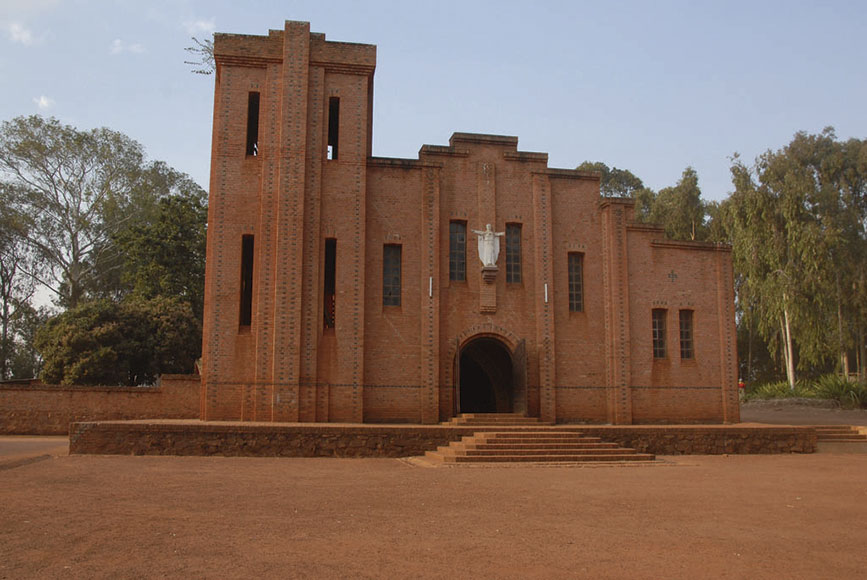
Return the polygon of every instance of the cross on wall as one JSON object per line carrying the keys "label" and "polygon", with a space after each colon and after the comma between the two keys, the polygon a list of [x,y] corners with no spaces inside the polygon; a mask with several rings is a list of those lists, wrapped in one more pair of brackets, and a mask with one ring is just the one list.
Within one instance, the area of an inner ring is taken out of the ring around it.
{"label": "cross on wall", "polygon": [[671,282],[674,283],[678,277],[678,276],[673,269],[672,269],[668,275],[667,275]]}

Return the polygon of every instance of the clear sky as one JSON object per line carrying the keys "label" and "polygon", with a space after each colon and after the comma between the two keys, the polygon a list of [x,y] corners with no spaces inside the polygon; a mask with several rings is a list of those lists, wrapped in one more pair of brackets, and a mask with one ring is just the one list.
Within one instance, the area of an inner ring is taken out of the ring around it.
{"label": "clear sky", "polygon": [[283,27],[284,20],[304,20],[329,39],[378,45],[374,102],[374,155],[415,158],[422,143],[445,144],[455,131],[518,135],[520,149],[549,152],[549,165],[569,168],[588,159],[631,170],[655,190],[675,184],[686,165],[696,168],[705,198],[722,199],[730,193],[729,157],[737,151],[749,162],[764,150],[782,148],[797,131],[818,132],[830,124],[841,138],[867,138],[867,1],[848,1],[563,1],[396,1],[78,0],[0,0],[0,121],[39,112],[83,129],[104,126],[126,133],[144,145],[149,155],[189,174],[207,189],[214,78],[191,74],[183,48],[215,31],[260,35]]}

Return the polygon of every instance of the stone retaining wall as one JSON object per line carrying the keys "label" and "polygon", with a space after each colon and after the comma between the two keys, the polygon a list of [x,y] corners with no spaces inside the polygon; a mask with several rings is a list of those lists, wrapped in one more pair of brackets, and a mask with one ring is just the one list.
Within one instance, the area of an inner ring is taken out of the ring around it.
{"label": "stone retaining wall", "polygon": [[660,455],[721,454],[766,454],[789,453],[813,453],[816,448],[816,433],[812,427],[769,426],[765,427],[747,426],[710,426],[646,426],[588,427],[581,429],[586,435],[597,436],[625,447],[631,447],[637,451]]}
{"label": "stone retaining wall", "polygon": [[[201,422],[197,421],[169,422],[124,421],[120,422],[77,423],[70,429],[70,454],[87,454],[286,457],[402,457],[419,455],[478,431],[502,431],[510,429],[466,427],[398,425],[383,426],[347,424],[280,424]],[[619,427],[615,426],[564,427],[657,455],[709,454],[813,453],[816,446],[816,433],[811,427],[659,426]]]}

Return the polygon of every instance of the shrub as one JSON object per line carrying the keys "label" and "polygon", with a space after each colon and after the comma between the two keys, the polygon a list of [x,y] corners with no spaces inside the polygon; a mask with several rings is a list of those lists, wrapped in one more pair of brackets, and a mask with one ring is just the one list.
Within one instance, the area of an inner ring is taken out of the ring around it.
{"label": "shrub", "polygon": [[858,408],[867,403],[867,390],[863,384],[849,380],[845,377],[835,374],[829,374],[823,376],[816,380],[813,387],[814,395],[818,398],[835,400],[839,402],[842,407],[849,408]]}
{"label": "shrub", "polygon": [[811,391],[803,381],[797,381],[793,390],[787,381],[776,382],[758,385],[748,388],[745,396],[745,400],[756,399],[797,398],[809,397],[813,396]]}

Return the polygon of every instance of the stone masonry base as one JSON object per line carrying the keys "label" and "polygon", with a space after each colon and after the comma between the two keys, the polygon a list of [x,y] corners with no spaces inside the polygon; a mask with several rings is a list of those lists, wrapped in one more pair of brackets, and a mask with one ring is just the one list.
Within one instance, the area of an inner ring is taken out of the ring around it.
{"label": "stone masonry base", "polygon": [[[73,423],[70,428],[70,454],[285,457],[406,457],[419,455],[478,431],[496,431],[519,430],[527,428],[500,428],[404,425],[320,424],[294,424],[182,421],[109,421]],[[816,449],[816,431],[811,427],[783,426],[759,426],[753,425],[652,426],[581,426],[533,427],[532,430],[571,429],[642,452],[660,455],[813,453]]]}

